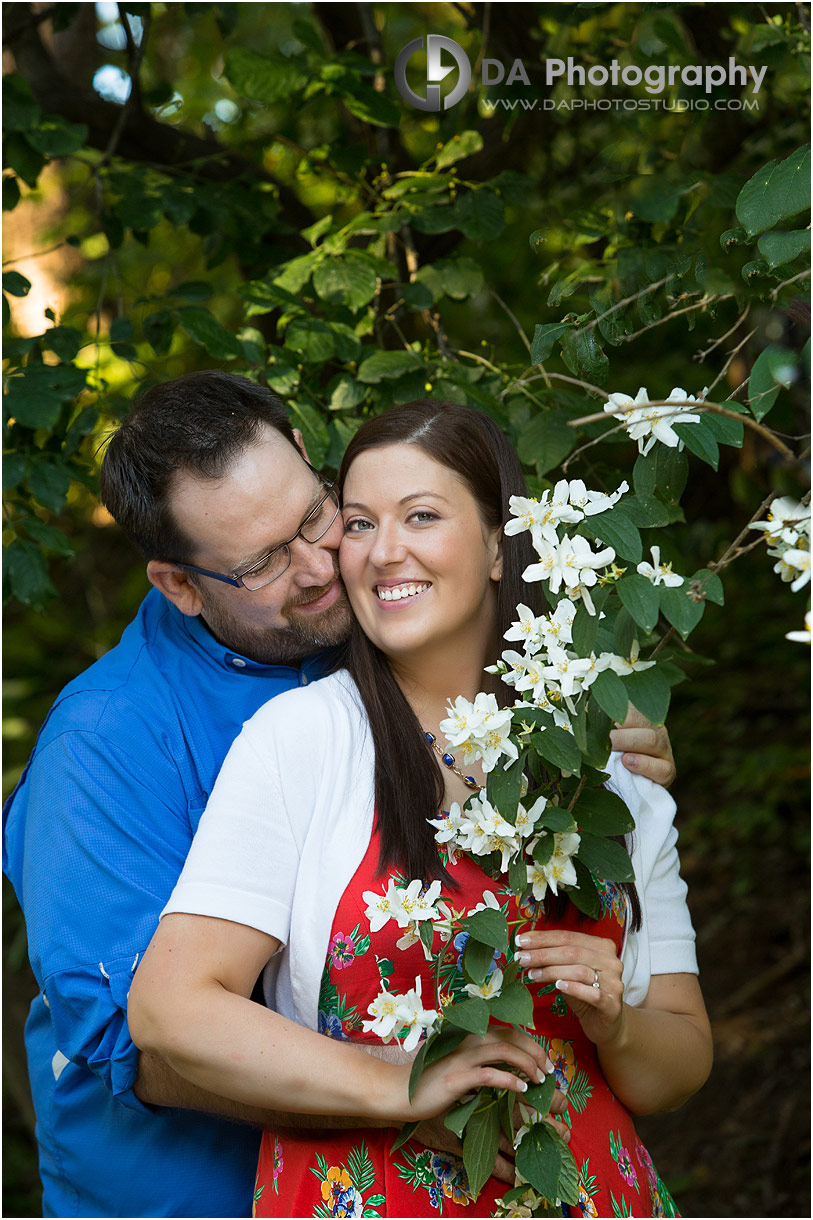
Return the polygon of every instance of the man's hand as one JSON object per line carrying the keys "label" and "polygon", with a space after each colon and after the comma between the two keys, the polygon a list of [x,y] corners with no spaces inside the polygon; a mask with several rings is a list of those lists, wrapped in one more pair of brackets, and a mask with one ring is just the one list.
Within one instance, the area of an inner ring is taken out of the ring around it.
{"label": "man's hand", "polygon": [[676,769],[668,732],[665,726],[655,726],[630,703],[627,716],[623,724],[609,732],[613,750],[622,751],[622,763],[632,773],[642,775],[667,788],[675,779]]}

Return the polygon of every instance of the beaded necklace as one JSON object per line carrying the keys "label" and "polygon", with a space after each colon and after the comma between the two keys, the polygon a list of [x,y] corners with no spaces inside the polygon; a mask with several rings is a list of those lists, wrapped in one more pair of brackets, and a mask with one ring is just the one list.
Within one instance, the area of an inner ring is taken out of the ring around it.
{"label": "beaded necklace", "polygon": [[427,742],[440,758],[443,763],[447,768],[460,777],[468,788],[475,791],[479,791],[481,787],[477,782],[473,776],[465,775],[461,769],[456,765],[454,756],[447,752],[444,752],[437,743],[436,736],[428,731],[424,730],[424,734]]}

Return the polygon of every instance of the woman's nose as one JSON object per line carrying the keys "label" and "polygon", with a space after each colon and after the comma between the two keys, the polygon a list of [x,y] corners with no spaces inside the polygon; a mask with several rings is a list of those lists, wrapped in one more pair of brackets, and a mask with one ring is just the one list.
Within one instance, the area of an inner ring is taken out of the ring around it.
{"label": "woman's nose", "polygon": [[379,523],[370,552],[370,561],[375,565],[382,568],[391,564],[402,561],[407,551],[399,526],[394,524]]}

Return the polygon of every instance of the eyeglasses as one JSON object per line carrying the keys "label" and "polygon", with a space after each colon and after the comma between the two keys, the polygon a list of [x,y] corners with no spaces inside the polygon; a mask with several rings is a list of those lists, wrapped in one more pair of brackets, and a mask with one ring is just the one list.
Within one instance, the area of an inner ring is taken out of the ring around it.
{"label": "eyeglasses", "polygon": [[326,488],[325,493],[307,515],[296,532],[291,538],[275,547],[249,568],[241,573],[235,572],[227,575],[185,563],[175,563],[177,567],[206,576],[238,588],[242,587],[250,591],[256,591],[265,587],[280,577],[289,568],[291,557],[290,546],[298,537],[309,543],[315,543],[327,533],[340,512],[340,502],[334,484],[326,484],[319,473],[309,463],[304,462]]}

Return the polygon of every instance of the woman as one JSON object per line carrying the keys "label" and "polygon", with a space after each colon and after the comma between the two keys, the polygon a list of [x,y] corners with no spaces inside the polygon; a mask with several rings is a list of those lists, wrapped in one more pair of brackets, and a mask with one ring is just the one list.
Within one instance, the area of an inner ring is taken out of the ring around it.
{"label": "woman", "polygon": [[[679,879],[670,814],[649,810],[638,820],[634,854],[638,891],[612,891],[599,921],[582,920],[570,906],[550,912],[541,929],[522,936],[519,955],[536,952],[535,1028],[543,1046],[517,1032],[494,1030],[426,1069],[410,1103],[407,1068],[362,1054],[349,1040],[379,1044],[376,999],[384,988],[431,1005],[432,984],[420,944],[403,947],[402,929],[375,916],[387,887],[437,879],[450,906],[466,912],[483,902],[508,908],[509,896],[468,857],[444,865],[427,820],[471,794],[459,767],[441,767],[425,736],[438,737],[447,702],[458,694],[470,699],[484,686],[484,667],[498,656],[518,602],[530,600],[520,575],[532,559],[525,536],[502,538],[510,496],[525,490],[518,458],[491,420],[466,408],[423,401],[394,409],[364,425],[351,443],[341,470],[345,535],[340,556],[343,578],[358,621],[344,669],[314,686],[278,697],[248,722],[225,762],[180,881],[130,991],[129,1018],[134,1040],[201,1087],[252,1105],[314,1113],[358,1116],[360,1129],[323,1136],[265,1133],[257,1189],[257,1214],[289,1215],[434,1214],[489,1215],[506,1187],[492,1178],[472,1204],[460,1164],[412,1141],[390,1154],[394,1126],[441,1113],[472,1088],[485,1084],[521,1091],[552,1061],[571,1107],[571,1148],[580,1170],[580,1214],[660,1214],[671,1206],[628,1115],[675,1107],[700,1087],[710,1068],[710,1035],[699,989],[683,884]],[[636,816],[646,804],[647,787],[613,767],[614,782]],[[626,1000],[620,959],[627,909],[642,908],[643,925],[624,945]],[[264,984],[269,1010],[250,1002],[253,985],[267,963]],[[463,979],[452,968],[443,978],[444,991],[459,994]],[[511,703],[509,690],[493,679],[501,703]]]}

